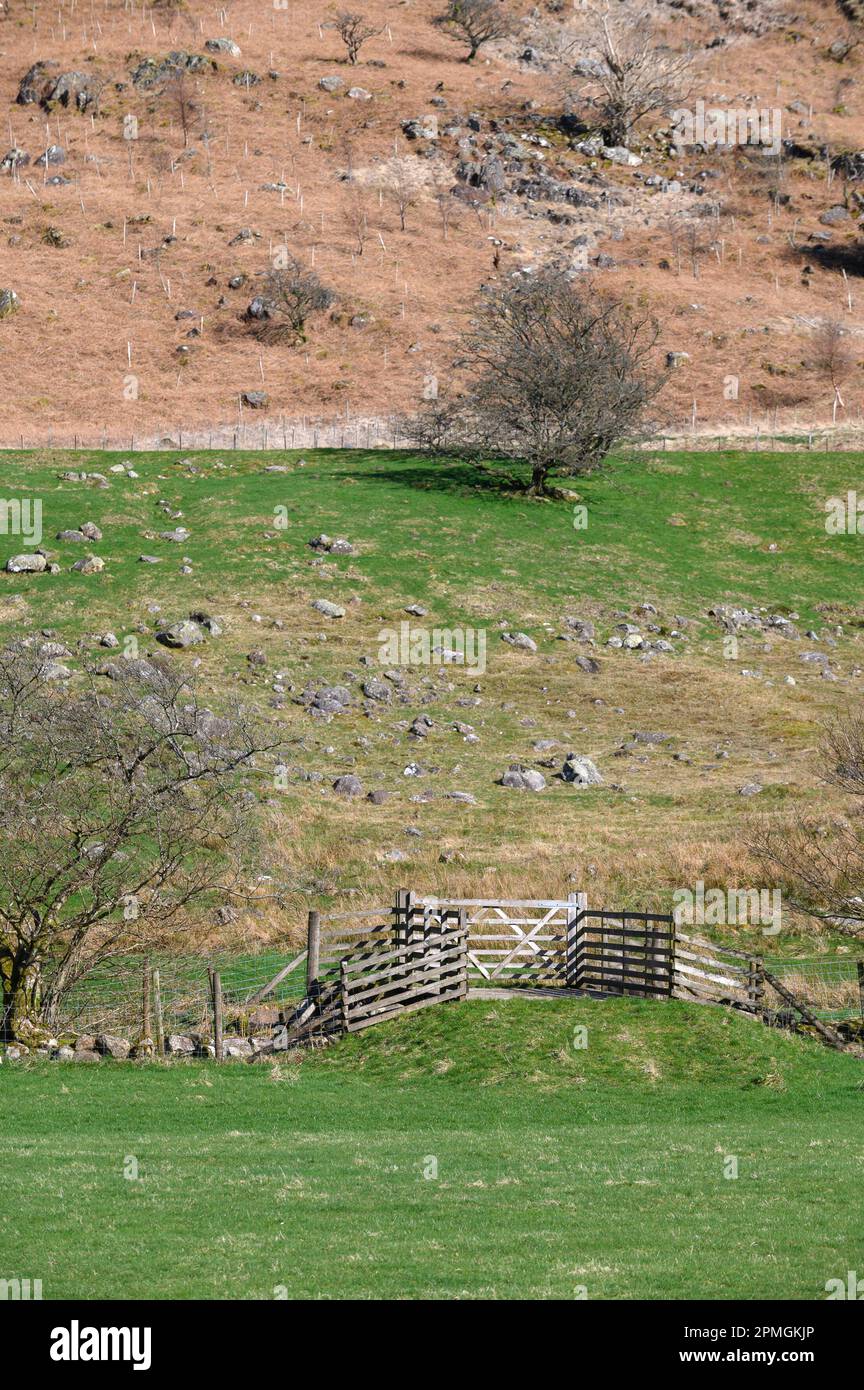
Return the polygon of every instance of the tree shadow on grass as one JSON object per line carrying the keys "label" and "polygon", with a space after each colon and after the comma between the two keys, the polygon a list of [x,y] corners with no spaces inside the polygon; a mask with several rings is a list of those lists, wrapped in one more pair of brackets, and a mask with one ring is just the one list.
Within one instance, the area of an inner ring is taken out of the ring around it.
{"label": "tree shadow on grass", "polygon": [[330,470],[329,477],[350,477],[359,482],[375,482],[406,487],[429,492],[441,492],[464,496],[480,493],[505,497],[517,497],[523,500],[534,500],[525,491],[527,477],[521,477],[507,464],[483,463],[447,458],[438,460],[413,453],[393,450],[392,456],[395,466],[357,469],[349,467]]}

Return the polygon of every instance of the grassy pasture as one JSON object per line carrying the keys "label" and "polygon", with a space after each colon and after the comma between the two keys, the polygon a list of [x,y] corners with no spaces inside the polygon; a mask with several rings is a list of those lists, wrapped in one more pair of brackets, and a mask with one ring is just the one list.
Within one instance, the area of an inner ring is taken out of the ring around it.
{"label": "grassy pasture", "polygon": [[[42,1278],[45,1298],[303,1297],[824,1299],[826,1281],[861,1266],[860,1172],[864,1149],[860,1062],[716,1010],[676,1003],[513,1000],[443,1006],[388,1023],[323,1052],[268,1065],[190,1063],[165,1066],[4,1065],[0,1162],[5,1198],[0,1215],[0,1274]],[[587,1047],[574,1048],[578,1027],[586,1028]]]}
{"label": "grassy pasture", "polygon": [[[753,883],[742,783],[760,780],[759,813],[836,808],[812,766],[821,723],[860,698],[862,554],[858,538],[825,535],[824,499],[855,486],[855,455],[677,454],[641,458],[578,485],[589,527],[575,530],[573,504],[513,497],[495,471],[431,464],[407,454],[133,455],[134,479],[107,471],[120,455],[5,454],[3,494],[42,500],[45,539],[64,567],[59,576],[0,576],[0,636],[47,629],[89,658],[110,658],[98,639],[107,629],[154,652],[156,625],[202,608],[224,618],[224,635],[175,659],[197,660],[214,703],[236,691],[270,708],[285,730],[279,757],[298,772],[283,791],[262,765],[260,790],[272,836],[263,870],[284,888],[281,908],[264,898],[226,927],[197,921],[177,949],[233,954],[238,989],[249,972],[277,966],[300,937],[309,903],[387,901],[400,884],[443,895],[549,896],[584,886],[597,906],[667,907],[674,886]],[[862,1156],[860,1061],[716,1010],[676,1003],[508,1000],[457,1004],[397,1020],[321,1052],[259,1065],[2,1065],[0,1276],[42,1278],[46,1297],[516,1297],[820,1299],[827,1282],[864,1263],[858,1205]],[[419,602],[430,626],[486,629],[487,669],[408,668],[404,700],[363,712],[358,683],[381,672],[379,638]],[[548,738],[595,758],[605,785],[581,793],[553,779],[538,797],[505,791],[495,780],[512,760],[543,766],[535,741]],[[735,660],[705,610],[721,601],[798,615],[801,643],[743,633]],[[604,645],[615,624],[650,600],[665,632],[687,620],[687,641],[647,663]],[[786,925],[778,938],[738,929],[727,934],[774,957],[850,958],[854,947]],[[352,711],[324,725],[291,698],[317,680],[348,683],[356,699]],[[88,548],[53,541],[54,533],[88,519],[103,527],[104,572],[82,577],[67,568]],[[575,666],[579,645],[557,640],[569,612],[597,623],[597,676]],[[336,798],[329,783],[346,770],[393,794],[381,807]],[[307,542],[321,531],[353,541],[354,557],[316,557]],[[799,652],[826,650],[839,679],[826,682]],[[539,651],[523,654],[499,640],[502,629],[527,631]],[[64,469],[106,472],[109,488],[60,480]],[[343,604],[347,617],[333,623],[308,606],[318,596]],[[667,732],[668,742],[621,750],[636,729]],[[423,711],[435,726],[421,743],[407,727]],[[182,546],[156,538],[179,523],[191,532]],[[0,535],[0,563],[25,546]],[[471,791],[476,806],[449,801],[446,790]],[[479,741],[466,744],[454,721],[471,723]],[[246,661],[252,648],[266,653],[264,669]],[[415,759],[425,774],[404,778]]]}
{"label": "grassy pasture", "polygon": [[[6,635],[47,627],[94,659],[108,657],[97,638],[108,629],[150,651],[157,625],[201,607],[225,617],[225,635],[177,659],[197,660],[216,701],[230,689],[273,704],[286,736],[281,756],[299,773],[286,790],[261,785],[273,822],[271,872],[292,894],[288,936],[296,936],[309,896],[387,900],[400,883],[442,893],[561,894],[575,883],[609,906],[664,906],[677,884],[754,882],[747,856],[747,815],[784,813],[790,806],[832,807],[812,764],[821,724],[860,696],[862,549],[860,536],[826,536],[824,502],[853,485],[860,460],[853,454],[675,453],[640,457],[578,484],[588,529],[574,529],[574,502],[536,502],[508,492],[504,476],[493,469],[433,463],[404,452],[293,454],[137,454],[130,459],[138,478],[109,472],[122,455],[7,452],[2,459],[5,496],[41,498],[45,537],[64,567],[59,576],[0,576],[0,631]],[[427,627],[480,627],[487,633],[487,668],[481,676],[452,666],[408,668],[405,701],[363,713],[358,683],[382,671],[380,633],[396,628],[416,602],[428,608]],[[798,628],[820,636],[799,642],[742,633],[736,659],[725,656],[720,628],[705,612],[720,601],[799,613]],[[687,640],[649,663],[604,645],[622,617],[645,624],[641,602],[652,601],[664,632],[687,620]],[[347,681],[357,701],[352,711],[328,724],[314,722],[291,698],[314,680]],[[543,795],[519,795],[495,784],[511,760],[544,765],[533,744],[544,737],[557,742]],[[87,519],[103,527],[104,572],[84,577],[67,568],[87,548],[53,541],[55,533]],[[571,747],[594,758],[606,778],[604,787],[576,793],[553,775]],[[599,675],[579,671],[573,657],[586,648],[558,639],[571,612],[597,623]],[[262,905],[231,932],[231,948],[284,937],[286,917]],[[348,770],[393,795],[385,806],[348,803],[330,793],[331,779]],[[357,555],[316,557],[307,542],[320,532],[349,536]],[[799,654],[814,646],[829,653],[839,678],[827,683]],[[665,731],[668,742],[619,753],[635,730]],[[539,645],[534,656],[513,649],[499,639],[510,628],[527,632]],[[66,469],[103,471],[109,488],[59,479]],[[308,606],[318,596],[343,604],[347,617],[334,623]],[[407,728],[420,711],[436,725],[422,746]],[[179,523],[191,532],[181,546],[156,537]],[[754,802],[740,799],[739,787],[756,779],[765,789]],[[469,745],[452,726],[457,719],[475,727],[479,741]],[[23,545],[9,534],[0,538],[0,562]],[[251,668],[245,657],[254,647],[266,653],[266,669]],[[448,790],[471,791],[477,807],[449,801]],[[277,700],[269,689],[280,671],[289,693]],[[412,781],[403,769],[416,759],[427,772]],[[161,556],[158,566],[139,563],[141,553]],[[800,946],[791,924],[782,942]]]}

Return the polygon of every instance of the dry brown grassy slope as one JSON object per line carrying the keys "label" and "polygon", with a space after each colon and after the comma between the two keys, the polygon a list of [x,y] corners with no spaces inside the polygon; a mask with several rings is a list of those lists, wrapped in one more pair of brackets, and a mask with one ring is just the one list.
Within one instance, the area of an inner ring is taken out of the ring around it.
{"label": "dry brown grassy slope", "polygon": [[[481,282],[573,251],[574,238],[587,234],[590,254],[612,255],[615,266],[596,275],[618,294],[653,307],[664,322],[662,347],[691,353],[665,392],[670,422],[689,416],[695,399],[699,420],[745,424],[779,408],[781,419],[829,419],[834,387],[813,362],[813,323],[836,316],[849,328],[853,357],[864,356],[859,282],[813,260],[809,276],[792,244],[806,244],[825,208],[847,199],[852,219],[831,229],[831,247],[853,247],[857,235],[855,185],[828,181],[826,161],[786,161],[778,203],[762,173],[741,152],[669,158],[651,135],[669,120],[647,117],[634,144],[645,156],[638,171],[600,162],[596,190],[612,199],[597,210],[568,208],[572,225],[550,222],[548,205],[505,195],[476,208],[458,204],[445,240],[434,194],[453,185],[459,152],[452,136],[439,139],[437,159],[403,137],[402,121],[435,111],[442,123],[475,112],[481,117],[477,154],[497,121],[502,134],[536,134],[541,116],[549,146],[528,145],[536,164],[563,180],[590,176],[589,164],[554,127],[568,86],[547,53],[557,30],[586,22],[580,12],[541,7],[527,16],[520,36],[491,45],[472,68],[460,61],[460,48],[429,23],[438,0],[364,0],[362,9],[387,31],[364,47],[357,68],[348,68],[324,8],[291,3],[285,9],[239,0],[226,9],[192,0],[179,8],[8,1],[0,10],[0,94],[4,146],[22,146],[34,163],[0,177],[0,284],[17,290],[21,310],[0,323],[1,442],[34,441],[108,429],[116,436],[236,421],[240,391],[264,388],[270,396],[269,419],[384,414],[415,404],[428,374],[447,379],[458,331]],[[759,34],[722,21],[706,0],[679,10],[660,3],[657,33],[676,48],[694,42],[700,54],[692,98],[781,108],[785,135],[813,146],[855,151],[862,142],[862,57],[857,49],[839,64],[827,49],[850,29],[834,6],[813,1],[759,7],[769,27]],[[229,277],[260,272],[283,242],[340,295],[334,313],[313,321],[305,347],[259,346],[238,321],[251,289],[228,290]],[[129,71],[139,59],[180,49],[203,54],[206,38],[231,36],[242,56],[215,54],[218,70],[189,79],[196,110],[187,150],[171,94],[135,89]],[[20,78],[37,59],[96,74],[106,83],[97,112],[15,105]],[[420,187],[402,232],[394,200],[379,190],[393,157],[406,158]],[[698,219],[702,248],[695,266],[685,251],[679,270],[669,219],[686,224],[710,202],[719,214]],[[695,181],[707,169],[703,196],[647,190],[636,174]],[[368,102],[318,88],[326,74],[337,74],[371,92]],[[841,419],[858,418],[860,391],[854,371],[844,382]],[[50,141],[68,151],[63,169],[40,169],[34,162]],[[357,256],[351,224],[360,199],[370,228],[363,254]],[[185,309],[202,316],[201,337],[186,338],[197,322],[174,317]],[[247,69],[263,79],[248,91],[232,83]],[[138,139],[124,140],[124,116],[138,119]],[[738,401],[724,398],[724,381],[740,377]],[[138,377],[138,399],[124,397],[124,377]],[[229,245],[244,226],[259,234],[248,244]],[[541,61],[521,61],[526,42],[536,45]],[[61,187],[43,182],[57,172],[72,180]],[[45,240],[49,228],[58,229],[63,246]],[[503,243],[495,270],[493,236]]]}

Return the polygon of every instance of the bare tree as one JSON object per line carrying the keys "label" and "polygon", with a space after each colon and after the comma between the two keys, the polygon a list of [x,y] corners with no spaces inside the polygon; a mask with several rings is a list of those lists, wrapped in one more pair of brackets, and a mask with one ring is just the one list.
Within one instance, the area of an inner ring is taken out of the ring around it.
{"label": "bare tree", "polygon": [[376,177],[376,185],[395,205],[398,212],[401,230],[405,231],[407,227],[407,213],[416,203],[428,173],[416,158],[405,156],[395,156],[382,166]]}
{"label": "bare tree", "polygon": [[364,15],[356,12],[340,11],[332,24],[347,49],[348,62],[352,65],[356,64],[361,48],[368,40],[381,34],[384,30],[384,26],[377,27],[367,22]]}
{"label": "bare tree", "polygon": [[450,191],[441,189],[435,195],[435,201],[439,212],[443,241],[448,240],[450,226],[456,209],[456,201]]}
{"label": "bare tree", "polygon": [[362,257],[369,234],[369,223],[367,199],[362,189],[356,188],[352,191],[347,207],[342,211],[346,227],[352,239],[354,254]]}
{"label": "bare tree", "polygon": [[303,341],[306,321],[311,314],[322,312],[332,305],[336,298],[335,293],[323,285],[314,271],[304,268],[300,262],[292,257],[285,266],[269,270],[265,276],[261,293],[255,297],[247,309],[245,319],[252,325],[255,336],[265,342]]}
{"label": "bare tree", "polygon": [[819,372],[830,380],[835,392],[839,391],[841,384],[851,371],[854,359],[850,348],[848,331],[843,323],[835,319],[826,319],[814,332],[814,365]]}
{"label": "bare tree", "polygon": [[860,817],[864,806],[864,718],[856,713],[828,727],[821,748],[821,776],[824,783],[836,788],[851,798],[849,813],[823,817],[805,813],[776,823],[765,818],[754,825],[748,838],[765,871],[780,879],[784,897],[791,908],[856,940],[864,940],[864,826]]}
{"label": "bare tree", "polygon": [[441,28],[452,38],[468,45],[468,52],[463,61],[471,62],[485,43],[508,36],[515,31],[515,22],[500,0],[449,0],[446,10],[431,21]]}
{"label": "bare tree", "polygon": [[468,371],[463,394],[449,402],[445,399],[421,413],[410,433],[425,446],[465,457],[509,459],[529,469],[529,491],[548,495],[550,476],[575,476],[599,467],[617,442],[634,434],[644,422],[647,406],[666,378],[650,365],[659,333],[658,325],[553,268],[503,288],[487,290],[462,341],[461,363]]}
{"label": "bare tree", "polygon": [[597,33],[588,48],[593,60],[589,80],[600,89],[599,103],[603,136],[609,146],[627,145],[638,120],[652,111],[666,109],[687,94],[687,75],[693,60],[691,52],[676,54],[663,45],[652,44],[649,37],[653,20],[651,11],[645,10],[634,16],[628,14],[626,21],[616,21],[605,15],[599,17]]}
{"label": "bare tree", "polygon": [[0,972],[3,1033],[31,1041],[56,1023],[59,1005],[71,986],[102,960],[153,941],[192,904],[243,870],[248,850],[249,811],[243,796],[242,774],[270,741],[240,707],[222,718],[200,704],[193,686],[170,662],[118,661],[110,693],[99,689],[106,681],[89,670],[75,691],[60,690],[49,680],[51,659],[21,642],[0,652]]}
{"label": "bare tree", "polygon": [[179,70],[168,81],[165,88],[165,95],[173,115],[179,123],[183,136],[184,149],[188,147],[190,134],[195,126],[199,113],[195,91],[185,70]]}
{"label": "bare tree", "polygon": [[694,218],[671,217],[667,223],[676,265],[676,271],[679,276],[681,272],[682,257],[685,253],[689,261],[693,279],[699,279],[702,259],[710,251],[710,239],[703,222]]}

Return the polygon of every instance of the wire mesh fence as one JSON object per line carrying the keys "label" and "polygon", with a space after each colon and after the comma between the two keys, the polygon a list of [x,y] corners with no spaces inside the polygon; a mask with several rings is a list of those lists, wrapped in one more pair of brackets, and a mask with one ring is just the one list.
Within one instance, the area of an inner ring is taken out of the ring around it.
{"label": "wire mesh fence", "polygon": [[828,1020],[841,1020],[861,1017],[864,988],[857,960],[853,958],[834,958],[822,960],[765,960],[766,967],[818,1017]]}
{"label": "wire mesh fence", "polygon": [[[64,1000],[57,1032],[81,1035],[111,1034],[131,1040],[152,1034],[152,1018],[158,1006],[161,1015],[163,1035],[213,1036],[213,1001],[210,972],[218,971],[221,983],[225,1033],[245,1037],[266,1031],[295,1009],[305,994],[305,958],[289,951],[271,949],[252,955],[200,955],[133,957],[109,960],[73,988]],[[766,958],[765,965],[817,1017],[827,1022],[860,1019],[864,1013],[864,967],[853,958],[795,960]],[[266,989],[287,966],[293,966],[271,989]],[[767,1003],[783,1007],[782,1001],[766,998]]]}
{"label": "wire mesh fence", "polygon": [[183,956],[115,959],[107,961],[72,989],[63,1001],[58,1032],[80,1034],[109,1034],[132,1039],[151,1033],[154,1012],[160,1010],[163,1034],[208,1035],[213,1032],[211,970],[220,973],[226,1030],[243,1036],[278,1020],[279,1013],[294,1007],[304,995],[305,975],[301,962],[258,1002],[257,996],[292,959],[291,954],[272,950],[252,956]]}

